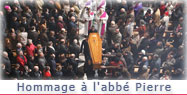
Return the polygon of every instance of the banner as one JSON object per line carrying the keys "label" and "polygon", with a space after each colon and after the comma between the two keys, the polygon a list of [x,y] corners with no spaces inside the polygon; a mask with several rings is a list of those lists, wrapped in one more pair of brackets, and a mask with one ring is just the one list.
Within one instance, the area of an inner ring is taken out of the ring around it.
{"label": "banner", "polygon": [[38,81],[32,80],[17,80],[11,81],[5,80],[7,81],[0,81],[0,84],[4,86],[0,86],[0,94],[107,94],[105,95],[112,94],[131,94],[135,95],[142,94],[168,94],[186,94],[187,93],[186,88],[187,82],[183,80],[179,81],[160,81],[152,80],[148,81],[138,80],[130,80],[132,81],[124,80],[86,80],[88,81],[80,80],[75,81],[71,80],[54,80],[56,81],[48,80],[36,80]]}

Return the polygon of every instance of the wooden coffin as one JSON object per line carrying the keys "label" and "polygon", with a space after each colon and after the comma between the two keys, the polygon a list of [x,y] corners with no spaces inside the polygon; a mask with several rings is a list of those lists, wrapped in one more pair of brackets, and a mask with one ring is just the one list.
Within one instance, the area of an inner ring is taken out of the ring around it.
{"label": "wooden coffin", "polygon": [[90,56],[91,54],[92,61],[95,66],[94,67],[96,66],[97,69],[99,67],[95,65],[100,65],[102,62],[102,40],[99,35],[98,33],[90,33],[89,36],[88,41],[90,52]]}

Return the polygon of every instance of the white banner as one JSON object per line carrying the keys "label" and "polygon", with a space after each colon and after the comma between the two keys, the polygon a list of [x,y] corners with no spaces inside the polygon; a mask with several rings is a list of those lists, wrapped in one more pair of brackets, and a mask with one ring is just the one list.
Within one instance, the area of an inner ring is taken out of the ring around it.
{"label": "white banner", "polygon": [[187,82],[186,80],[174,81],[152,80],[148,81],[134,80],[127,81],[129,80],[85,80],[87,81],[81,80],[54,80],[56,81],[48,80],[15,80],[13,81],[8,80],[4,81],[0,81],[1,86],[0,87],[0,94],[187,94],[187,87],[186,89]]}

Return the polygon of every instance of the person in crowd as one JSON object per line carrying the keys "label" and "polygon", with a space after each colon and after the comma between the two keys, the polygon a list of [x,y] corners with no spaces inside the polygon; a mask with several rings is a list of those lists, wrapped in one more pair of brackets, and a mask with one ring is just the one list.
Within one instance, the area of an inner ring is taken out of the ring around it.
{"label": "person in crowd", "polygon": [[39,67],[38,66],[34,66],[34,69],[31,73],[31,75],[32,79],[39,80],[42,78],[42,73],[43,72],[39,71]]}
{"label": "person in crowd", "polygon": [[161,72],[156,68],[153,68],[151,73],[149,75],[149,80],[158,80],[159,78],[159,73],[157,72]]}
{"label": "person in crowd", "polygon": [[127,68],[123,68],[122,71],[121,76],[117,78],[120,80],[125,80],[123,79],[127,80],[131,79],[131,76],[130,71],[129,73]]}
{"label": "person in crowd", "polygon": [[172,54],[170,52],[170,55],[169,53],[165,62],[163,62],[162,66],[164,70],[168,70],[171,71],[172,70],[174,65],[176,61]]}
{"label": "person in crowd", "polygon": [[25,79],[30,79],[31,78],[31,74],[32,70],[30,69],[29,68],[26,64],[24,67],[24,71],[22,76],[24,80]]}
{"label": "person in crowd", "polygon": [[131,74],[133,73],[133,67],[135,62],[133,56],[133,54],[129,51],[123,51],[123,56],[125,59],[127,66],[126,65],[127,71],[128,69]]}
{"label": "person in crowd", "polygon": [[56,52],[55,47],[54,49],[53,42],[51,41],[49,41],[48,44],[46,51],[46,55],[48,56],[46,56],[48,59],[51,54],[55,54]]}
{"label": "person in crowd", "polygon": [[[9,46],[10,44],[9,48],[12,49],[16,49],[17,40],[17,36],[16,32],[14,28],[11,28],[9,34],[8,32],[8,37],[10,41],[10,43]],[[7,42],[7,44],[8,44],[8,43]]]}
{"label": "person in crowd", "polygon": [[138,78],[140,80],[147,80],[149,76],[148,69],[149,68],[145,65],[143,66]]}
{"label": "person in crowd", "polygon": [[77,72],[78,68],[78,64],[75,58],[75,54],[70,54],[70,56],[67,61],[68,65],[71,65],[73,69],[73,71],[76,75],[78,71]]}
{"label": "person in crowd", "polygon": [[[48,25],[49,31],[56,31],[57,30],[57,26],[55,20],[56,19],[52,16],[51,16],[47,25]],[[59,25],[62,24],[60,20],[59,22]],[[62,16],[57,17],[60,19],[61,19]]]}
{"label": "person in crowd", "polygon": [[34,57],[35,55],[36,46],[34,45],[31,39],[28,39],[28,43],[26,47],[27,55],[29,57]]}
{"label": "person in crowd", "polygon": [[70,53],[74,53],[76,58],[80,58],[79,57],[80,46],[77,39],[74,39],[73,43],[69,46],[69,49]]}
{"label": "person in crowd", "polygon": [[148,59],[145,55],[145,58],[144,56],[140,62],[138,62],[138,65],[140,65],[139,72],[138,70],[139,74],[142,74],[143,71],[144,73],[145,69],[147,73],[148,64],[149,65]]}
{"label": "person in crowd", "polygon": [[56,69],[56,65],[55,54],[54,53],[50,54],[50,55],[47,61],[47,62],[51,69],[50,69],[52,77],[53,76],[55,76]]}
{"label": "person in crowd", "polygon": [[29,69],[33,70],[33,69],[36,64],[35,57],[34,56],[30,56],[26,58],[28,59],[28,61],[27,66],[28,64]]}
{"label": "person in crowd", "polygon": [[47,67],[45,67],[47,63],[47,61],[43,52],[39,52],[38,55],[38,60],[37,61],[41,72],[42,71]]}
{"label": "person in crowd", "polygon": [[140,27],[141,23],[140,22],[144,17],[144,10],[142,9],[140,9],[137,13],[135,20],[137,28],[138,27]]}
{"label": "person in crowd", "polygon": [[167,69],[164,73],[164,75],[160,77],[160,80],[171,80],[171,72],[168,70]]}
{"label": "person in crowd", "polygon": [[128,18],[126,22],[125,28],[123,34],[124,39],[126,36],[127,39],[132,37],[133,33],[134,26],[133,28],[134,24],[131,18]]}
{"label": "person in crowd", "polygon": [[50,67],[48,66],[47,65],[44,71],[44,79],[51,79],[52,76],[50,71]]}
{"label": "person in crowd", "polygon": [[37,31],[35,26],[32,26],[30,31],[28,31],[28,39],[31,39],[33,41],[34,45],[37,45],[38,41],[37,43],[38,39],[38,35],[39,35]]}
{"label": "person in crowd", "polygon": [[71,44],[75,38],[77,38],[78,35],[77,34],[78,32],[77,31],[78,27],[76,23],[76,19],[75,16],[71,16],[70,21],[68,25],[69,26],[68,30],[68,34],[67,35],[70,41]]}
{"label": "person in crowd", "polygon": [[17,43],[16,48],[17,46],[16,52],[18,55],[19,51],[23,51],[22,44],[21,43]]}
{"label": "person in crowd", "polygon": [[17,79],[16,80],[20,79],[21,75],[21,73],[19,69],[20,69],[20,65],[18,63],[17,65],[16,63],[15,68],[12,69],[11,76],[9,76],[13,79]]}
{"label": "person in crowd", "polygon": [[157,68],[155,69],[158,69],[154,71],[154,72],[155,74],[157,70],[157,74],[158,73],[160,73],[161,61],[161,59],[158,54],[154,54],[153,57],[152,61],[150,63],[150,72],[148,73],[152,73],[153,71],[153,69]]}
{"label": "person in crowd", "polygon": [[8,56],[8,54],[5,50],[3,53],[3,58],[2,56],[3,63],[5,67],[5,78],[8,78],[11,72],[11,65],[10,60]]}
{"label": "person in crowd", "polygon": [[116,30],[115,28],[115,32],[112,38],[112,41],[114,44],[121,43],[122,37],[121,33],[120,32],[118,27]]}
{"label": "person in crowd", "polygon": [[57,42],[57,39],[55,35],[55,31],[50,31],[49,36],[49,41],[52,41],[53,45],[53,47],[55,47]]}
{"label": "person in crowd", "polygon": [[178,68],[179,69],[175,70],[174,74],[172,75],[172,79],[175,80],[183,80],[184,78],[184,73],[182,69]]}
{"label": "person in crowd", "polygon": [[17,36],[18,42],[20,42],[23,46],[24,48],[27,44],[27,38],[28,40],[27,36],[28,38],[28,33],[26,32],[24,27],[22,27],[21,26],[20,31],[18,34],[18,38]]}
{"label": "person in crowd", "polygon": [[16,30],[17,32],[18,28],[19,26],[20,28],[20,24],[17,17],[15,16],[16,17],[12,17],[12,21],[14,22],[12,22],[10,27]]}
{"label": "person in crowd", "polygon": [[165,23],[165,24],[166,28],[165,26],[165,31],[168,31],[169,17],[169,12],[167,12],[169,11],[165,12],[164,17],[162,19]]}
{"label": "person in crowd", "polygon": [[154,53],[155,54],[159,54],[157,55],[161,56],[164,49],[163,50],[163,45],[162,41],[158,41],[155,48]]}
{"label": "person in crowd", "polygon": [[27,59],[25,55],[24,56],[23,51],[19,51],[16,59],[18,64],[20,64],[20,71],[23,71],[24,69],[24,67],[27,63]]}
{"label": "person in crowd", "polygon": [[63,27],[64,28],[66,29],[66,26],[64,20],[63,22],[63,18],[64,17],[60,16],[59,15],[58,20],[56,27],[57,25],[57,31],[61,31]]}
{"label": "person in crowd", "polygon": [[148,9],[145,14],[143,19],[145,19],[143,20],[147,23],[149,23],[149,22],[152,18],[151,9]]}
{"label": "person in crowd", "polygon": [[55,76],[56,79],[62,79],[63,77],[62,66],[58,65],[60,66],[57,66]]}
{"label": "person in crowd", "polygon": [[160,19],[161,15],[160,10],[158,7],[158,5],[156,5],[155,9],[154,7],[153,17],[153,21],[156,27],[157,25],[157,27],[160,26]]}
{"label": "person in crowd", "polygon": [[137,30],[139,33],[140,37],[144,36],[144,35],[146,31],[145,21],[141,19],[140,18],[139,24],[140,22],[139,28]]}
{"label": "person in crowd", "polygon": [[159,7],[160,11],[160,15],[162,19],[164,16],[164,14],[166,10],[166,6],[164,1],[161,1],[160,4],[160,9]]}
{"label": "person in crowd", "polygon": [[39,40],[42,45],[42,46],[46,48],[47,46],[47,44],[49,40],[47,33],[47,30],[45,29],[43,29],[40,34],[38,38],[39,38]]}
{"label": "person in crowd", "polygon": [[112,43],[112,37],[115,33],[115,31],[117,27],[116,23],[114,22],[116,21],[111,21],[110,26],[108,26],[108,30],[106,35],[107,37],[108,44],[111,45]]}
{"label": "person in crowd", "polygon": [[56,49],[57,53],[56,53],[58,57],[60,53],[61,55],[62,53],[67,54],[69,50],[68,49],[67,45],[66,44],[66,40],[63,38],[62,37],[59,41],[58,46],[57,44]]}

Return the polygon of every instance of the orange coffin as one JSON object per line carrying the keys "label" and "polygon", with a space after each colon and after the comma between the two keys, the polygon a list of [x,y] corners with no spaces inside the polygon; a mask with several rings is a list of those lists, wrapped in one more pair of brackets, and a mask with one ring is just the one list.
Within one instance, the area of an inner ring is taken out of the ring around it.
{"label": "orange coffin", "polygon": [[90,56],[91,54],[92,61],[94,65],[98,65],[102,63],[102,41],[98,33],[90,33],[89,36],[88,41],[90,52]]}

